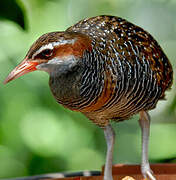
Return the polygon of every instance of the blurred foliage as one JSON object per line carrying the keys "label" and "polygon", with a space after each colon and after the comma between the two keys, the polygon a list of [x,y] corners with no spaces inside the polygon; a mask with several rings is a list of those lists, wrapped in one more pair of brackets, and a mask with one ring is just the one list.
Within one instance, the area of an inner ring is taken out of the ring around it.
{"label": "blurred foliage", "polygon": [[[34,72],[18,79],[5,86],[2,83],[9,72],[22,60],[33,41],[42,34],[51,31],[61,31],[80,20],[84,18],[102,14],[109,14],[123,17],[149,31],[157,40],[162,47],[169,58],[175,70],[176,66],[175,56],[176,38],[176,23],[175,19],[176,15],[176,0],[134,0],[57,0],[18,0],[18,5],[23,9],[13,7],[9,5],[7,11],[7,7],[1,6],[0,11],[2,17],[2,7],[5,16],[17,22],[23,27],[22,19],[25,20],[24,24],[28,24],[28,32],[24,31],[16,24],[10,21],[0,21],[0,79],[1,83],[0,88],[0,100],[1,104],[0,113],[0,178],[47,173],[52,172],[91,169],[100,169],[104,163],[106,150],[106,145],[104,139],[103,131],[85,118],[82,114],[70,111],[57,104],[52,96],[47,84],[48,78],[48,74],[41,72]],[[160,101],[155,110],[151,111],[152,120],[150,146],[150,160],[153,162],[176,162],[176,146],[175,142],[176,134],[176,103],[175,78],[172,89],[167,94],[167,101]],[[140,163],[140,153],[141,149],[140,136],[140,131],[137,121],[139,116],[134,116],[131,120],[120,123],[113,124],[117,134],[117,140],[114,156],[114,163]],[[25,13],[27,18],[23,18]],[[8,2],[15,2],[9,0]]]}
{"label": "blurred foliage", "polygon": [[1,0],[0,11],[0,20],[4,19],[7,20],[7,19],[13,21],[17,23],[24,29],[25,27],[24,13],[22,9],[18,4],[17,1],[13,0]]}

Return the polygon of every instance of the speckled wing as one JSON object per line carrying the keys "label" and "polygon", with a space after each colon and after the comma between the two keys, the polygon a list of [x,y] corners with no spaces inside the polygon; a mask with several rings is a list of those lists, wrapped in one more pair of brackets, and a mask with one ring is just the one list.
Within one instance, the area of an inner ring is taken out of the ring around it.
{"label": "speckled wing", "polygon": [[90,114],[89,118],[97,116],[103,119],[114,119],[123,120],[143,110],[149,110],[154,108],[159,99],[164,99],[165,91],[172,86],[173,73],[171,65],[168,59],[154,38],[150,34],[139,27],[121,18],[112,16],[98,16],[81,21],[66,30],[70,32],[79,32],[87,35],[92,38],[93,53],[88,57],[92,60],[88,62],[97,69],[95,73],[98,77],[103,79],[102,90],[97,85],[98,92],[95,99],[91,98],[90,103],[82,109],[82,112],[88,113]]}
{"label": "speckled wing", "polygon": [[164,97],[164,90],[169,89],[172,83],[173,73],[171,65],[168,59],[156,41],[149,33],[145,31],[141,28],[121,18],[113,16],[99,16],[91,18],[82,20],[76,24],[66,30],[71,31],[80,32],[89,35],[93,40],[93,46],[97,48],[100,52],[106,56],[111,56],[111,59],[118,59],[122,61],[128,61],[131,65],[138,64],[144,68],[146,75],[148,74],[148,70],[149,68],[152,72],[153,79],[156,79],[158,85],[162,90],[161,98]]}

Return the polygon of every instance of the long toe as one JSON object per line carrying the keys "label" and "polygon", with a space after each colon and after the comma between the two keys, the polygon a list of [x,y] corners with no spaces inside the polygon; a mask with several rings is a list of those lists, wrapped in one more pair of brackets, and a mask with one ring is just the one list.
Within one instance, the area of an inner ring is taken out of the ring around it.
{"label": "long toe", "polygon": [[142,173],[144,177],[144,178],[148,180],[148,178],[151,180],[156,180],[156,179],[153,174],[152,170],[151,170],[149,165],[145,165],[147,166],[143,166],[141,169]]}
{"label": "long toe", "polygon": [[152,180],[156,180],[156,179],[153,174],[151,170],[146,172],[147,176],[148,177]]}

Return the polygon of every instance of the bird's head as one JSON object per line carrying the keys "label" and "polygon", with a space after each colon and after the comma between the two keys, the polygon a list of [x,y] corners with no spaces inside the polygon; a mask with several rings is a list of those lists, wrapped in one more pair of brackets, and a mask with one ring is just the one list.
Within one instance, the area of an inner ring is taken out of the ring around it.
{"label": "bird's head", "polygon": [[8,75],[4,82],[4,84],[5,84],[27,73],[37,70],[42,70],[48,72],[49,74],[53,73],[57,71],[64,71],[68,70],[76,65],[81,58],[82,58],[85,51],[91,51],[92,46],[91,45],[91,41],[88,36],[79,33],[71,32],[52,32],[43,35],[32,45],[23,61]]}

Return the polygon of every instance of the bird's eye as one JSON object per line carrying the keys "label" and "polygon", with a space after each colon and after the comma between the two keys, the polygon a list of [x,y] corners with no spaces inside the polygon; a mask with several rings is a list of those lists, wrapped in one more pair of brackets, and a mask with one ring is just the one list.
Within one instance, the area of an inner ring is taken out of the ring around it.
{"label": "bird's eye", "polygon": [[47,49],[43,50],[40,54],[42,54],[40,55],[46,58],[50,57],[52,55],[53,51],[52,49]]}

